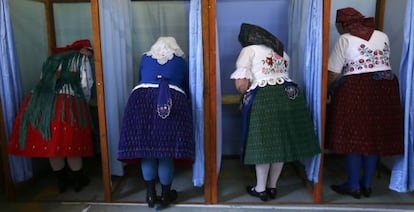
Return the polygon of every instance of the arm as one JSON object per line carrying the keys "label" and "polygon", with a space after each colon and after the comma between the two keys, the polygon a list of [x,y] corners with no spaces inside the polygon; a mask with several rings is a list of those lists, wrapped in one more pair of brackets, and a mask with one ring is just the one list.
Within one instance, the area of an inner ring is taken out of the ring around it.
{"label": "arm", "polygon": [[340,36],[340,37],[336,43],[329,57],[328,64],[328,89],[341,75],[341,73],[343,68],[346,64],[346,52],[348,48],[348,41],[344,36]]}
{"label": "arm", "polygon": [[230,78],[235,80],[235,87],[239,93],[243,94],[247,91],[250,86],[250,80],[252,77],[251,69],[251,65],[254,53],[249,47],[246,47],[242,49],[236,62],[236,69],[232,74]]}
{"label": "arm", "polygon": [[341,74],[331,71],[328,70],[328,89],[332,84],[332,83],[338,79],[340,75]]}

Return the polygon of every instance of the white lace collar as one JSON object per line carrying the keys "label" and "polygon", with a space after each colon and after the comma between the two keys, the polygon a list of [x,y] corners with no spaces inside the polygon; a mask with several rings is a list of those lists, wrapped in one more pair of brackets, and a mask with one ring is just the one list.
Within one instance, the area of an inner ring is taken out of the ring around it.
{"label": "white lace collar", "polygon": [[173,58],[174,55],[181,57],[184,57],[184,53],[178,45],[174,37],[159,37],[157,41],[153,44],[150,51],[144,53],[149,56],[150,56],[155,59],[156,59],[159,64],[164,64]]}

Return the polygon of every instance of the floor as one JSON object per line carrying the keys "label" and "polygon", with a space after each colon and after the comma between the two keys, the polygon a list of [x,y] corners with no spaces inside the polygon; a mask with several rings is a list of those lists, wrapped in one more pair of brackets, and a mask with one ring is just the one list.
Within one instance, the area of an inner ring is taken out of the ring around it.
{"label": "floor", "polygon": [[[399,193],[388,189],[389,171],[381,166],[375,176],[372,197],[368,198],[354,199],[348,196],[339,195],[330,190],[329,185],[342,182],[345,177],[340,158],[334,155],[326,157],[325,161],[323,189],[322,195],[323,203],[314,205],[309,187],[303,177],[303,167],[298,163],[289,163],[284,166],[278,186],[278,197],[273,201],[263,202],[246,194],[244,186],[255,183],[254,168],[242,165],[237,158],[224,158],[218,180],[218,204],[204,204],[204,189],[200,187],[193,187],[191,181],[192,175],[190,167],[178,166],[173,187],[180,193],[175,205],[162,210],[169,211],[196,211],[200,212],[209,211],[267,211],[271,210],[286,211],[386,211],[394,212],[403,211],[414,211],[414,193]],[[71,190],[59,194],[55,186],[55,179],[52,173],[46,173],[31,181],[18,186],[18,196],[14,202],[6,201],[4,191],[0,193],[1,199],[2,211],[28,211],[32,212],[43,211],[80,211],[84,212],[105,211],[159,211],[161,208],[148,208],[145,203],[145,188],[141,178],[138,165],[128,166],[124,177],[113,177],[113,203],[104,203],[104,195],[100,173],[99,160],[90,159],[85,162],[86,171],[92,180],[89,186],[77,193]]]}

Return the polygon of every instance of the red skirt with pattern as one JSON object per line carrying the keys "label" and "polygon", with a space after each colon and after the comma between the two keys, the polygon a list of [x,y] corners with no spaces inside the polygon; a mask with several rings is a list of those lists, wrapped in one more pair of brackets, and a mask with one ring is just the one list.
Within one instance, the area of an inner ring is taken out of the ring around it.
{"label": "red skirt with pattern", "polygon": [[[75,101],[74,96],[63,94],[57,96],[55,116],[53,120],[50,124],[50,140],[44,138],[40,132],[29,124],[27,132],[26,142],[24,148],[21,148],[19,141],[19,131],[21,119],[27,105],[31,96],[30,94],[25,98],[21,105],[13,126],[12,132],[8,144],[8,153],[14,155],[30,157],[80,157],[93,156],[93,135],[89,113],[89,107],[82,101]],[[77,102],[85,122],[85,126],[80,126],[77,111],[75,108],[77,108]],[[64,111],[64,120],[62,120],[62,108]],[[71,120],[70,116],[74,117],[74,120]]]}
{"label": "red skirt with pattern", "polygon": [[360,74],[345,76],[342,83],[338,87],[335,92],[331,102],[328,106],[327,117],[327,134],[326,139],[327,149],[337,153],[387,156],[403,154],[404,145],[403,124],[403,113],[400,99],[398,79],[395,75],[393,79],[388,79],[374,80],[374,73]]}

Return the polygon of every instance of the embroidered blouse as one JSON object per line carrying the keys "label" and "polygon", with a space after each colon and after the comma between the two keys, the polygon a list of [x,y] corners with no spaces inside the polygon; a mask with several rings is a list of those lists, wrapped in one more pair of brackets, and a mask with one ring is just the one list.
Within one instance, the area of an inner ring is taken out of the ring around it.
{"label": "embroidered blouse", "polygon": [[271,85],[282,84],[286,81],[290,82],[291,80],[288,75],[289,57],[285,51],[282,57],[275,52],[270,48],[266,46],[262,45],[249,45],[242,49],[236,62],[236,70],[231,74],[230,79],[241,79],[245,78],[249,79],[251,85],[247,91],[254,90],[257,86],[264,87],[267,85]]}
{"label": "embroidered blouse", "polygon": [[328,65],[328,70],[345,75],[357,74],[380,71],[391,70],[390,61],[390,55],[389,40],[386,34],[380,31],[375,30],[369,41],[364,40],[348,33],[341,35],[335,45],[329,58]]}

